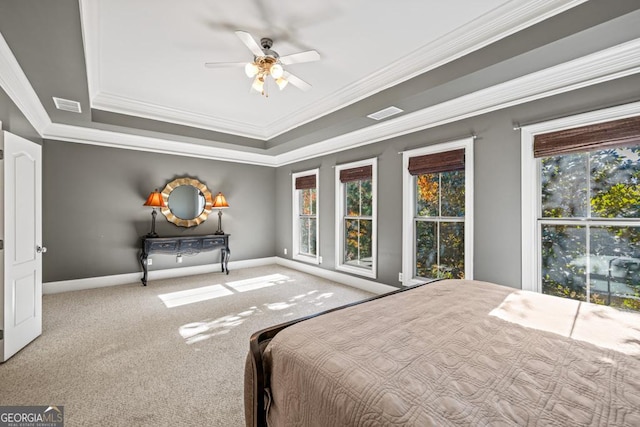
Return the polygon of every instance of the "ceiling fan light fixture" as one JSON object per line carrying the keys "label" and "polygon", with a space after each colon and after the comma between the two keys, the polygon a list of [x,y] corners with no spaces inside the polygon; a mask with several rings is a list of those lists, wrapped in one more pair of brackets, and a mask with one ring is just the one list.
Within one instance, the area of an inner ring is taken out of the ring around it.
{"label": "ceiling fan light fixture", "polygon": [[248,77],[253,77],[258,73],[259,69],[258,65],[254,62],[250,62],[252,63],[247,63],[245,66],[245,72]]}
{"label": "ceiling fan light fixture", "polygon": [[311,85],[289,72],[284,70],[284,66],[320,60],[320,56],[317,51],[312,50],[281,56],[276,51],[272,50],[273,40],[269,38],[261,38],[259,44],[251,34],[245,31],[238,30],[235,33],[241,41],[253,54],[253,60],[249,62],[208,62],[204,64],[206,68],[219,68],[244,67],[245,74],[252,79],[251,89],[267,97],[267,92],[271,83],[266,80],[271,77],[281,91],[290,83],[295,87],[303,91],[309,90]]}
{"label": "ceiling fan light fixture", "polygon": [[282,90],[287,86],[288,82],[284,77],[280,77],[275,79],[275,81],[278,86],[280,90]]}
{"label": "ceiling fan light fixture", "polygon": [[262,94],[264,87],[264,78],[260,76],[256,77],[252,85],[252,88],[258,92],[261,92]]}
{"label": "ceiling fan light fixture", "polygon": [[271,66],[270,71],[271,76],[276,80],[282,77],[284,73],[284,69],[283,68],[280,64],[276,63]]}

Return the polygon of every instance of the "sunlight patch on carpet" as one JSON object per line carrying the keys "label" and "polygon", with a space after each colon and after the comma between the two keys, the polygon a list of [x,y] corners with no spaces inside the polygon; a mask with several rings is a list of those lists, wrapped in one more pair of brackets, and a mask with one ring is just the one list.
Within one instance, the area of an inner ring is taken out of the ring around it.
{"label": "sunlight patch on carpet", "polygon": [[158,296],[163,302],[167,308],[171,308],[185,305],[217,298],[233,294],[233,292],[223,286],[218,284],[219,285],[214,285],[173,292],[159,295]]}
{"label": "sunlight patch on carpet", "polygon": [[227,286],[239,292],[244,292],[267,287],[294,281],[287,276],[282,274],[272,274],[248,279],[230,282],[225,283]]}
{"label": "sunlight patch on carpet", "polygon": [[257,307],[254,306],[249,309],[234,315],[223,316],[215,319],[208,319],[204,321],[185,324],[179,328],[179,332],[187,344],[192,344],[209,339],[215,336],[224,335],[228,334],[232,328],[239,326],[250,316],[259,311]]}
{"label": "sunlight patch on carpet", "polygon": [[266,304],[266,305],[269,310],[273,310],[277,311],[279,310],[283,310],[292,306],[296,304],[292,304],[284,302],[275,302],[277,303],[272,303]]}

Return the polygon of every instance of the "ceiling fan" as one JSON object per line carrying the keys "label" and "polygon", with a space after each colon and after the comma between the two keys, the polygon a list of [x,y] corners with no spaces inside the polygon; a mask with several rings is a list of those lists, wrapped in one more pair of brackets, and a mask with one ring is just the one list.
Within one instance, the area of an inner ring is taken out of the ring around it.
{"label": "ceiling fan", "polygon": [[285,70],[283,66],[300,63],[316,61],[320,59],[318,52],[314,50],[306,51],[284,56],[280,56],[276,51],[272,50],[273,40],[269,38],[262,38],[259,45],[250,33],[243,31],[236,31],[235,33],[254,55],[253,62],[217,62],[205,63],[205,67],[212,68],[244,67],[247,76],[254,79],[251,88],[265,96],[268,96],[265,85],[266,80],[269,76],[273,78],[278,87],[282,90],[290,83],[300,89],[307,92],[312,86],[296,76]]}

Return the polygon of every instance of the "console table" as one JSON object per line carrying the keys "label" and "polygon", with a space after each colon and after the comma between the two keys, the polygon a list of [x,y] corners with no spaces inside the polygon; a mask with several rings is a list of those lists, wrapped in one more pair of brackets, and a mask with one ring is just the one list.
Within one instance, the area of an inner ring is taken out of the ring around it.
{"label": "console table", "polygon": [[153,254],[190,255],[210,251],[217,249],[221,249],[221,260],[222,272],[230,273],[227,266],[230,255],[230,251],[228,243],[229,239],[229,234],[217,235],[184,236],[174,237],[142,237],[142,249],[139,258],[143,271],[142,285],[147,286],[148,267],[147,262],[149,256]]}

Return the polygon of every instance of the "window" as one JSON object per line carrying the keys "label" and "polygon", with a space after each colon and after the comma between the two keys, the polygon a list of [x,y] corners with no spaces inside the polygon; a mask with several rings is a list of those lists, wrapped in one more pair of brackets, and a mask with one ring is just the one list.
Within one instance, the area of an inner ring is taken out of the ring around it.
{"label": "window", "polygon": [[377,205],[376,186],[377,165],[376,158],[343,165],[336,166],[336,269],[375,278],[377,267],[376,263]]}
{"label": "window", "polygon": [[534,134],[523,131],[523,138],[527,137],[528,158],[523,157],[523,169],[533,173],[536,204],[528,206],[535,212],[535,218],[527,223],[523,220],[523,233],[525,226],[532,227],[535,253],[534,283],[528,283],[523,279],[523,285],[542,293],[640,311],[640,117],[632,117],[558,131]]}
{"label": "window", "polygon": [[318,230],[319,226],[318,217],[318,178],[319,170],[315,169],[309,171],[292,174],[293,188],[293,258],[299,260],[319,264],[318,243]]}
{"label": "window", "polygon": [[409,285],[429,279],[444,278],[472,278],[472,258],[473,144],[473,138],[447,143],[404,152],[403,219],[403,284]]}

